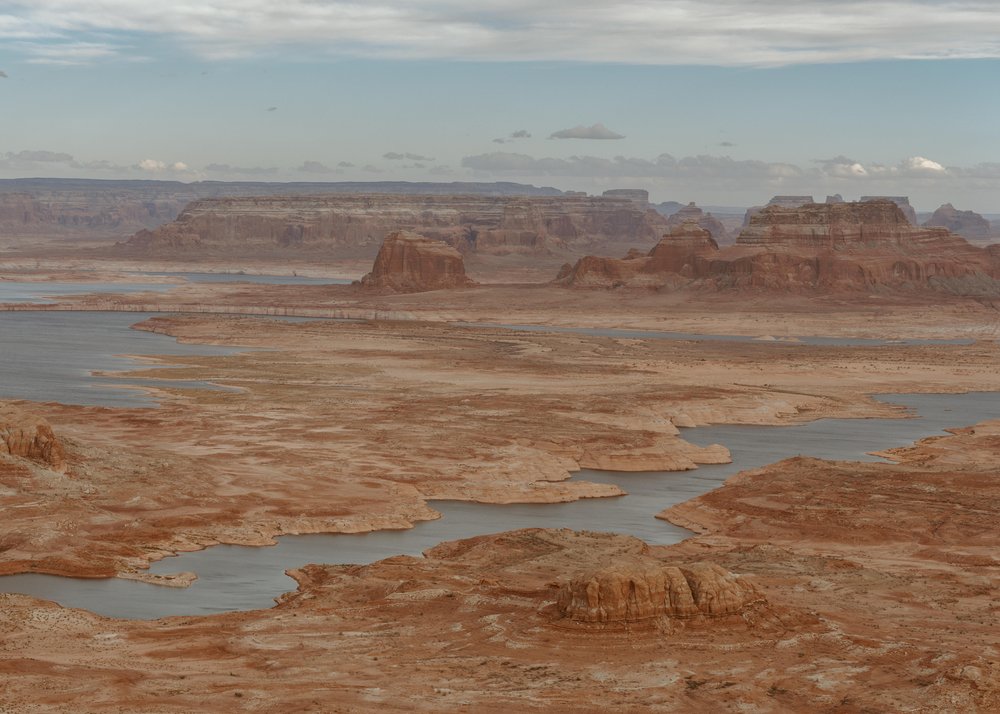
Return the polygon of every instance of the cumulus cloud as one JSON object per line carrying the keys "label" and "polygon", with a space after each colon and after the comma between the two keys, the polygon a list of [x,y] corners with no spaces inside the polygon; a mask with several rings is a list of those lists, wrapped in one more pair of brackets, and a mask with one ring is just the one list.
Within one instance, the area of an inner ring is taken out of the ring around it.
{"label": "cumulus cloud", "polygon": [[434,158],[412,153],[386,152],[388,153],[383,154],[383,158],[390,160],[407,160],[417,162],[430,162],[434,161]]}
{"label": "cumulus cloud", "polygon": [[532,134],[526,129],[520,129],[513,132],[506,137],[502,137],[493,139],[493,143],[502,144],[511,143],[519,139],[531,138]]}
{"label": "cumulus cloud", "polygon": [[297,50],[390,58],[448,58],[491,61],[538,60],[666,64],[771,65],[901,59],[1000,57],[1000,7],[986,0],[770,0],[715,0],[711,3],[686,0],[623,0],[611,4],[602,0],[554,0],[544,3],[481,0],[473,5],[457,0],[323,0],[283,0],[279,12],[270,0],[205,0],[181,3],[128,0],[7,0],[0,15],[0,36],[8,40],[44,40],[50,44],[65,44],[87,32],[95,40],[123,32],[168,38],[207,58],[223,59],[263,53],[274,47],[294,46]]}
{"label": "cumulus cloud", "polygon": [[73,156],[67,153],[61,152],[55,152],[44,150],[23,150],[18,152],[7,152],[4,157],[8,160],[13,161],[43,163],[70,163],[74,161]]}
{"label": "cumulus cloud", "polygon": [[340,161],[337,166],[340,168],[354,168],[355,164],[350,162],[344,161]]}
{"label": "cumulus cloud", "polygon": [[4,71],[0,70],[0,79],[6,79],[10,76]]}
{"label": "cumulus cloud", "polygon": [[318,161],[304,161],[296,170],[300,172],[309,173],[316,173],[320,174],[325,173],[334,173],[335,170]]}
{"label": "cumulus cloud", "polygon": [[579,139],[602,140],[616,140],[625,138],[624,136],[610,130],[601,123],[597,123],[589,127],[579,125],[572,128],[560,130],[555,132],[550,135],[549,139]]}
{"label": "cumulus cloud", "polygon": [[153,173],[174,172],[185,172],[189,170],[189,166],[183,162],[175,162],[169,163],[154,159],[148,158],[138,162],[134,167],[141,171]]}

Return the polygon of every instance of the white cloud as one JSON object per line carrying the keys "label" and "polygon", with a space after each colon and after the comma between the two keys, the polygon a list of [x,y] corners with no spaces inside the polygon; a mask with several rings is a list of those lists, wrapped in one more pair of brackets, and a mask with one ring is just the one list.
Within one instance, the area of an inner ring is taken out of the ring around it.
{"label": "white cloud", "polygon": [[296,170],[300,172],[321,174],[328,173],[335,173],[335,170],[318,161],[306,160]]}
{"label": "white cloud", "polygon": [[[153,2],[142,0],[7,0],[0,11],[0,38],[46,40],[53,45],[66,44],[79,33],[139,33],[171,37],[206,58],[227,59],[285,46],[322,53],[393,58],[452,58],[491,61],[551,60],[650,64],[771,65],[861,61],[887,59],[1000,57],[1000,5],[989,0],[784,0],[716,0],[710,3],[691,0],[621,0],[553,0],[545,4],[518,0],[375,0],[361,4],[355,0],[286,0],[278,5],[270,0],[202,0],[198,2]],[[50,55],[49,61],[72,61],[72,53],[58,58]]]}
{"label": "white cloud", "polygon": [[435,158],[408,152],[404,153],[394,152],[388,152],[383,154],[383,158],[390,160],[406,160],[418,162],[433,162]]}
{"label": "white cloud", "polygon": [[550,135],[549,139],[579,139],[602,140],[613,140],[624,139],[624,136],[610,130],[601,123],[597,123],[589,127],[581,125],[570,128],[557,131]]}

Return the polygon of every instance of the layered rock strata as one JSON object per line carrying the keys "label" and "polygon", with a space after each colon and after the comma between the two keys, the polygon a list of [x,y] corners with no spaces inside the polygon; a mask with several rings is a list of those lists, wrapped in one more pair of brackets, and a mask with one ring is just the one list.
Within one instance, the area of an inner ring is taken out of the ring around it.
{"label": "layered rock strata", "polygon": [[389,290],[395,292],[418,292],[471,286],[475,284],[466,276],[462,255],[450,245],[411,232],[397,231],[387,236],[376,258],[372,271],[363,277],[360,282],[362,287]]}
{"label": "layered rock strata", "polygon": [[950,202],[939,207],[923,225],[927,227],[942,227],[969,240],[984,242],[989,240],[993,234],[991,223],[979,214],[972,211],[957,210]]}
{"label": "layered rock strata", "polygon": [[56,437],[50,425],[45,419],[13,406],[0,406],[0,454],[28,459],[54,471],[62,472],[66,469],[65,451]]}
{"label": "layered rock strata", "polygon": [[231,257],[267,257],[308,256],[318,258],[374,255],[383,236],[394,230],[408,230],[451,243],[458,251],[494,254],[516,253],[542,255],[570,247],[655,241],[667,224],[661,215],[626,198],[582,197],[438,196],[359,194],[345,195],[210,199],[192,202],[175,221],[152,231],[141,231],[117,247],[118,254],[129,256],[193,257],[220,255]]}
{"label": "layered rock strata", "polygon": [[561,271],[556,282],[565,285],[581,286],[674,288],[690,286],[724,289],[733,288],[855,290],[937,290],[963,295],[1000,295],[1000,262],[995,251],[979,248],[942,228],[920,228],[912,225],[894,201],[878,200],[865,202],[812,204],[795,208],[768,206],[753,216],[734,246],[721,249],[688,224],[663,239],[648,256],[619,259],[588,256]]}
{"label": "layered rock strata", "polygon": [[760,602],[764,599],[752,586],[714,563],[696,563],[688,565],[673,566],[654,561],[636,561],[602,568],[575,578],[560,588],[557,599],[558,610],[563,617],[578,622],[618,625],[633,624],[660,618],[718,617],[738,614],[750,604]]}

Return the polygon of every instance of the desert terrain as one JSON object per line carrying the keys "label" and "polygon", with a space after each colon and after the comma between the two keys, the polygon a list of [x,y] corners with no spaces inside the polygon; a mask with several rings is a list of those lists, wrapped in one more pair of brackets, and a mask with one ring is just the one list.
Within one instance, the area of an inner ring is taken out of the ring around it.
{"label": "desert terrain", "polygon": [[[283,535],[404,529],[439,516],[434,502],[549,503],[620,497],[622,487],[571,476],[581,470],[667,473],[730,461],[726,443],[699,446],[685,436],[708,424],[789,425],[829,418],[907,418],[872,394],[999,392],[997,252],[970,245],[946,229],[913,227],[889,202],[762,210],[731,247],[719,246],[707,228],[683,221],[673,226],[620,197],[569,200],[566,220],[547,218],[556,198],[510,199],[544,207],[483,230],[481,247],[450,225],[421,231],[407,219],[372,245],[354,233],[344,260],[312,261],[330,245],[301,220],[303,198],[289,198],[297,234],[274,211],[282,200],[198,199],[177,219],[92,248],[8,250],[0,262],[4,281],[93,283],[94,290],[44,303],[5,303],[5,312],[138,312],[135,328],[189,343],[237,347],[227,355],[145,355],[137,375],[156,379],[157,408],[118,408],[6,400],[0,408],[0,572],[133,579],[183,588],[193,574],[150,575],[149,563],[222,543],[266,547]],[[886,462],[835,462],[802,456],[736,475],[721,487],[684,503],[648,513],[694,532],[675,546],[653,545],[582,522],[578,528],[494,532],[369,564],[317,563],[293,571],[298,587],[271,609],[138,621],[108,618],[23,595],[0,594],[0,706],[17,711],[116,711],[508,711],[513,707],[558,711],[989,711],[1000,706],[996,591],[998,420],[974,425],[955,412],[954,432],[885,453]],[[167,291],[100,293],[102,285],[148,280],[134,273],[164,267],[338,276],[360,280],[357,285],[198,283],[164,275]],[[252,250],[224,254],[244,229],[269,241],[275,252]],[[244,210],[264,228],[240,228]],[[171,385],[217,383],[225,392]]]}

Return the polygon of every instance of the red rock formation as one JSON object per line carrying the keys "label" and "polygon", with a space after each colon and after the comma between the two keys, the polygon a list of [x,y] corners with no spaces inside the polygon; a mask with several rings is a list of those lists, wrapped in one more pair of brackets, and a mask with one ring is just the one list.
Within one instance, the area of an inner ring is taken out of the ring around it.
{"label": "red rock formation", "polygon": [[185,258],[210,256],[245,257],[307,256],[316,259],[373,255],[383,235],[394,230],[410,230],[445,241],[464,252],[543,254],[569,246],[581,247],[654,241],[666,227],[666,220],[655,211],[637,206],[633,201],[621,198],[573,197],[361,194],[315,196],[281,196],[257,198],[221,198],[193,201],[174,222],[151,231],[143,231],[116,247],[120,255]]}
{"label": "red rock formation", "polygon": [[64,450],[47,421],[14,406],[1,406],[0,411],[0,453],[35,461],[55,471],[62,472],[66,467]]}
{"label": "red rock formation", "polygon": [[593,256],[586,256],[570,267],[564,266],[556,280],[567,285],[597,287],[610,287],[635,286],[657,287],[665,284],[671,275],[690,279],[696,276],[698,259],[718,253],[718,245],[707,230],[692,222],[687,222],[675,227],[670,235],[664,237],[646,256],[632,250],[622,259]]}
{"label": "red rock formation", "polygon": [[464,264],[461,254],[449,245],[411,232],[397,231],[387,236],[376,258],[372,271],[362,278],[361,285],[366,288],[388,289],[397,292],[417,292],[470,286],[476,284],[465,276]]}
{"label": "red rock formation", "polygon": [[1000,263],[995,252],[978,248],[943,228],[915,228],[892,200],[866,202],[817,204],[788,208],[772,205],[753,215],[733,247],[719,250],[715,244],[687,229],[665,239],[646,258],[619,260],[587,256],[557,279],[564,285],[619,287],[680,287],[686,285],[718,289],[751,288],[790,290],[938,290],[967,295],[1000,295]]}
{"label": "red rock formation", "polygon": [[939,207],[923,225],[927,227],[942,227],[969,240],[985,242],[989,240],[993,233],[991,224],[981,215],[972,211],[961,211],[954,208],[952,204],[947,203]]}
{"label": "red rock formation", "polygon": [[563,585],[558,592],[557,607],[563,617],[577,622],[622,625],[662,618],[720,617],[739,613],[751,604],[763,602],[764,598],[748,583],[713,563],[697,563],[689,565],[671,566],[654,561],[638,561],[609,566],[583,575]]}

